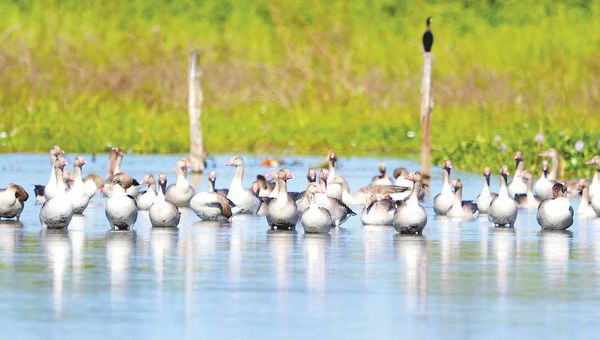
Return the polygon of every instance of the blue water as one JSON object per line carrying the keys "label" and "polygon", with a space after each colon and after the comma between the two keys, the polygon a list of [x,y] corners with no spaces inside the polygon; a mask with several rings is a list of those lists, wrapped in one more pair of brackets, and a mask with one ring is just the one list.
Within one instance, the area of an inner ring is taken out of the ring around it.
{"label": "blue water", "polygon": [[[0,236],[0,326],[7,338],[251,338],[410,338],[578,338],[594,338],[600,289],[600,220],[576,221],[569,233],[541,233],[534,214],[521,210],[514,229],[493,229],[485,219],[461,223],[433,217],[430,198],[425,204],[430,219],[423,236],[399,236],[392,227],[362,227],[358,215],[329,235],[304,235],[300,226],[295,233],[269,231],[264,217],[236,216],[231,224],[201,223],[191,211],[184,209],[180,226],[172,230],[152,230],[146,212],[141,212],[133,232],[110,232],[104,213],[105,199],[96,196],[84,216],[74,218],[68,231],[42,231],[38,218],[40,206],[34,206],[33,184],[46,184],[50,170],[46,155],[0,155],[0,186],[12,181],[23,185],[32,195],[22,216],[22,224],[1,222]],[[177,156],[146,156],[126,155],[122,169],[140,179],[147,170],[172,173]],[[377,158],[341,159],[339,171],[355,189],[367,184],[376,171]],[[288,182],[291,190],[301,190],[305,185],[305,168],[321,160],[319,156],[286,158],[297,179]],[[480,176],[458,172],[465,186],[465,198],[474,198],[480,189]],[[245,183],[248,187],[256,173],[269,173],[271,169],[258,166],[261,158],[248,158]],[[220,165],[229,157],[217,157],[218,187],[227,187],[234,169]],[[106,154],[87,164],[84,172],[106,173]],[[390,170],[398,166],[417,167],[413,162],[384,158]],[[438,192],[442,183],[436,169],[431,192]],[[194,178],[205,188],[206,178]]]}

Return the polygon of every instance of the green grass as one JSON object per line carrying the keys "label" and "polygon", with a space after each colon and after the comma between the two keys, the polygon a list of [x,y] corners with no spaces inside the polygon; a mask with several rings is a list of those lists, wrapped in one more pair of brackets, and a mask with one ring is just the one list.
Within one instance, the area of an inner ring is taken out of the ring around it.
{"label": "green grass", "polygon": [[[600,86],[600,34],[600,1],[466,1],[451,3],[436,1],[326,1],[309,0],[286,2],[261,0],[149,1],[0,1],[0,80],[0,130],[7,133],[0,141],[0,151],[45,151],[54,143],[71,152],[102,151],[109,143],[139,152],[181,152],[187,150],[186,75],[189,48],[200,48],[205,100],[203,122],[206,149],[212,153],[233,152],[322,154],[332,146],[342,154],[384,154],[390,156],[415,156],[419,146],[419,93],[422,57],[420,40],[426,16],[434,15],[433,31],[435,35],[433,143],[435,162],[450,157],[458,167],[475,170],[511,161],[514,150],[522,149],[531,165],[540,149],[552,146],[562,150],[564,176],[589,174],[591,169],[582,165],[584,158],[598,154]],[[581,139],[587,145],[581,153],[574,152],[574,142]],[[539,131],[547,137],[543,145],[535,144],[534,137]],[[500,152],[501,143],[506,143],[507,152]],[[418,133],[413,139],[406,136],[412,131]]]}

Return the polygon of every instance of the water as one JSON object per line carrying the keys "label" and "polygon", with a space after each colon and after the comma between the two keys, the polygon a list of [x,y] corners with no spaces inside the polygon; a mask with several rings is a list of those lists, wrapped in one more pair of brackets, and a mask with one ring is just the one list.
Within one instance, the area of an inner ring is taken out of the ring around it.
{"label": "water", "polygon": [[[110,232],[104,213],[104,199],[95,198],[83,217],[74,217],[68,231],[42,231],[38,218],[40,206],[34,206],[33,183],[46,184],[50,170],[46,155],[0,155],[0,183],[21,183],[32,195],[22,216],[22,225],[4,221],[0,227],[0,327],[13,338],[127,337],[140,338],[305,338],[309,336],[345,338],[373,338],[422,337],[465,338],[548,337],[593,338],[600,290],[600,223],[596,220],[575,222],[570,233],[541,233],[533,215],[521,210],[514,229],[492,229],[484,217],[476,221],[457,223],[433,216],[431,198],[425,203],[430,220],[422,237],[398,235],[391,227],[363,227],[357,216],[329,235],[304,235],[299,225],[296,233],[269,231],[264,217],[236,216],[231,225],[200,222],[192,211],[184,210],[178,230],[152,230],[146,212],[141,212],[133,232]],[[139,179],[149,169],[171,173],[177,156],[126,156],[123,168]],[[366,184],[375,173],[376,159],[342,159],[340,173],[348,179],[352,189]],[[305,187],[305,168],[322,158],[289,158],[298,162],[289,167],[297,177],[289,183],[291,191]],[[465,198],[474,198],[482,185],[479,175],[458,172],[465,186]],[[216,157],[218,174],[217,187],[227,187],[234,169],[221,166],[228,157]],[[259,158],[248,158],[245,185],[249,185],[255,173],[268,173],[270,169],[259,167]],[[106,174],[106,155],[101,155],[96,162],[89,162],[84,171]],[[388,167],[405,166],[415,169],[416,163],[386,158]],[[432,192],[439,192],[441,179],[434,176]]]}

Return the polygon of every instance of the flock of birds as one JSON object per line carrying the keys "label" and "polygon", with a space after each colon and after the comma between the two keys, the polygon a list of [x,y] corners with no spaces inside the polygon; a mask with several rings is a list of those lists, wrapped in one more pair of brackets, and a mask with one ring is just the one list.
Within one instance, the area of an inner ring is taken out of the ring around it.
{"label": "flock of birds", "polygon": [[[191,165],[189,160],[181,159],[176,162],[176,183],[167,186],[167,174],[161,173],[156,180],[152,174],[147,174],[140,183],[121,169],[124,153],[120,148],[112,148],[109,157],[109,172],[105,180],[96,174],[82,175],[85,160],[79,156],[74,159],[74,171],[71,175],[63,170],[67,164],[63,157],[64,151],[56,145],[49,151],[51,171],[47,185],[35,185],[36,202],[43,204],[38,215],[43,228],[67,228],[74,214],[82,214],[97,191],[108,197],[105,207],[106,216],[112,229],[131,229],[136,222],[139,210],[147,210],[153,227],[178,227],[181,214],[179,208],[189,207],[201,220],[227,222],[236,214],[249,214],[265,216],[269,227],[276,229],[295,229],[299,220],[306,233],[327,233],[357,214],[348,206],[362,206],[361,220],[364,225],[391,225],[402,234],[421,234],[427,223],[427,213],[420,203],[425,195],[422,175],[418,172],[409,172],[404,168],[395,169],[392,178],[387,175],[385,164],[378,164],[379,175],[373,177],[369,185],[352,192],[347,182],[336,170],[337,157],[334,151],[329,152],[325,166],[318,173],[313,167],[307,171],[307,189],[302,192],[288,192],[286,182],[295,176],[287,169],[272,172],[266,177],[258,174],[250,189],[243,187],[244,160],[236,155],[223,165],[236,167],[235,174],[228,189],[215,189],[216,174],[213,170],[208,177],[208,191],[197,192],[187,179],[187,169]],[[489,221],[496,226],[514,227],[518,208],[537,209],[537,222],[545,230],[564,230],[572,226],[574,213],[568,197],[574,191],[581,197],[577,213],[584,218],[600,216],[600,155],[587,162],[597,167],[591,185],[584,179],[576,183],[576,190],[568,189],[573,183],[557,181],[559,157],[556,150],[550,149],[539,154],[552,160],[551,167],[547,160],[543,160],[540,177],[534,182],[533,174],[525,170],[521,152],[515,153],[516,173],[508,182],[509,170],[505,164],[499,170],[500,189],[497,194],[490,191],[490,167],[483,171],[483,189],[474,201],[463,200],[461,179],[450,180],[452,165],[447,159],[442,166],[443,183],[441,192],[433,198],[433,208],[436,215],[444,215],[453,219],[473,219],[482,214],[487,214]],[[10,184],[6,189],[0,190],[0,218],[19,218],[29,195],[20,185]]]}

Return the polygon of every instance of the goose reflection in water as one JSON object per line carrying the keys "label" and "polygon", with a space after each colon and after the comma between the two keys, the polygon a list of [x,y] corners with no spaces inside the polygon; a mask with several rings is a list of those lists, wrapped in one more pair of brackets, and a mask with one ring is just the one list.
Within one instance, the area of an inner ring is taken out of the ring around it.
{"label": "goose reflection in water", "polygon": [[394,234],[394,247],[396,255],[396,261],[401,268],[399,272],[404,277],[400,278],[404,281],[405,295],[407,299],[406,307],[409,312],[417,313],[422,316],[426,316],[428,281],[429,261],[426,238],[422,235],[410,235]]}
{"label": "goose reflection in water", "polygon": [[65,270],[68,264],[69,259],[71,255],[71,244],[67,230],[61,230],[43,229],[41,233],[41,238],[42,246],[47,256],[50,267],[52,271],[53,283],[53,306],[55,318],[58,319],[62,318],[63,304],[64,278]]}
{"label": "goose reflection in water", "polygon": [[562,230],[550,231],[540,231],[538,234],[538,252],[543,259],[546,274],[550,281],[564,281],[568,272],[569,263],[569,259],[572,247],[573,233],[568,230],[564,231]]}
{"label": "goose reflection in water", "polygon": [[376,279],[380,276],[376,271],[377,269],[384,260],[384,258],[389,251],[389,244],[392,237],[396,232],[392,226],[378,225],[363,225],[364,253],[364,273],[367,283],[372,279]]}
{"label": "goose reflection in water", "polygon": [[3,267],[12,269],[14,266],[15,255],[23,244],[24,238],[23,223],[18,220],[0,220],[0,263]]}
{"label": "goose reflection in water", "polygon": [[150,238],[150,242],[152,251],[152,255],[157,284],[157,287],[161,293],[162,290],[168,258],[174,256],[177,246],[179,232],[179,228],[152,228]]}
{"label": "goose reflection in water", "polygon": [[489,235],[489,240],[491,244],[490,249],[497,265],[496,273],[498,293],[504,299],[507,295],[507,290],[508,286],[507,282],[508,276],[508,272],[512,266],[512,261],[514,261],[516,254],[516,234],[514,228],[501,228],[493,227]]}
{"label": "goose reflection in water", "polygon": [[111,298],[114,309],[127,299],[126,293],[127,289],[128,275],[132,268],[131,264],[136,244],[137,235],[135,230],[109,230],[106,234],[106,251],[108,268],[110,273],[111,293]]}
{"label": "goose reflection in water", "polygon": [[267,241],[271,250],[274,262],[277,288],[280,305],[280,308],[285,310],[288,303],[289,303],[288,298],[292,289],[292,272],[293,254],[295,251],[295,247],[297,235],[297,231],[293,230],[273,230],[271,229],[267,231]]}
{"label": "goose reflection in water", "polygon": [[452,277],[453,270],[451,267],[457,264],[460,253],[461,244],[460,240],[461,224],[464,222],[458,221],[453,221],[443,215],[435,218],[438,220],[440,241],[440,248],[439,252],[441,257],[441,278],[443,285],[444,294],[447,294],[452,286],[454,277]]}
{"label": "goose reflection in water", "polygon": [[307,289],[309,292],[313,292],[320,296],[325,292],[326,282],[326,260],[331,242],[331,235],[327,234],[304,234],[303,241],[305,265],[306,267],[306,279]]}
{"label": "goose reflection in water", "polygon": [[73,271],[72,273],[75,290],[79,290],[83,273],[85,249],[85,219],[83,215],[76,214],[78,215],[74,215],[69,226],[69,235],[72,245],[72,253]]}

